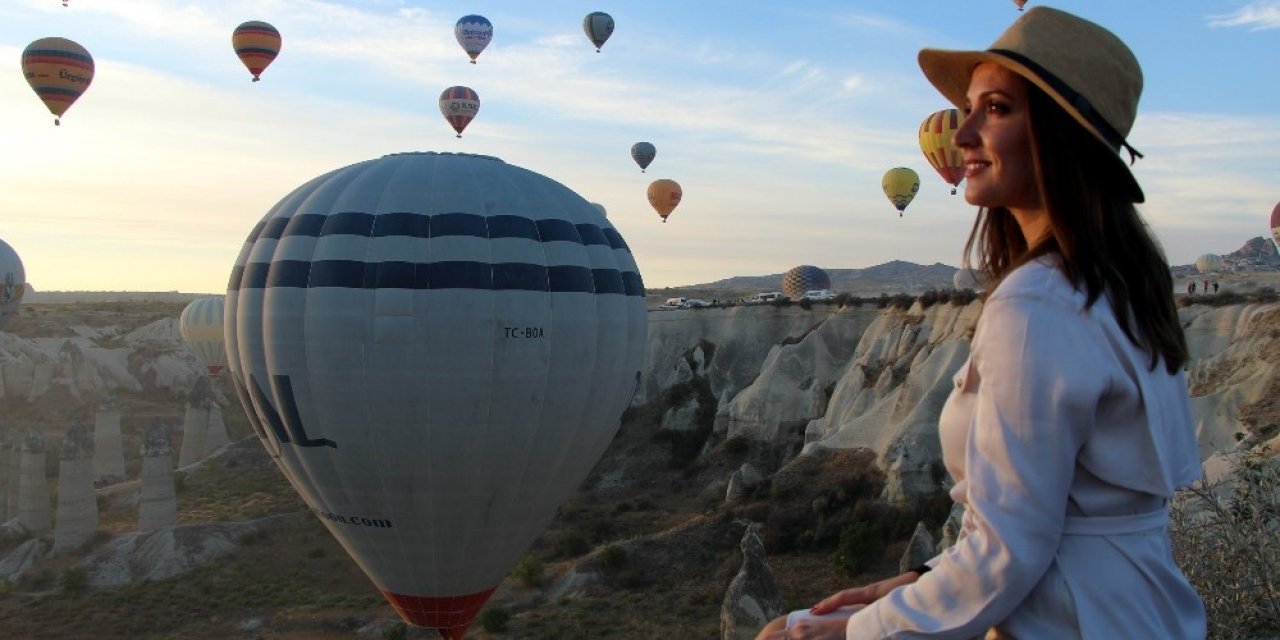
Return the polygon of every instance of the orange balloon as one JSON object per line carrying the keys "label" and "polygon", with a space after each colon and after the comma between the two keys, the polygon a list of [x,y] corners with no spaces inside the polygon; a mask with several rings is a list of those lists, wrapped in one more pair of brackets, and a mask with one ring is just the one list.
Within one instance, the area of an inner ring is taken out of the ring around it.
{"label": "orange balloon", "polygon": [[951,108],[939,111],[932,114],[923,121],[919,130],[919,143],[922,151],[929,162],[944,180],[953,186],[951,193],[956,194],[956,188],[963,178],[963,161],[961,151],[952,144],[955,133],[963,119],[958,109]]}
{"label": "orange balloon", "polygon": [[233,31],[232,42],[235,52],[245,66],[253,76],[253,82],[260,81],[260,75],[273,61],[278,55],[282,47],[282,39],[278,30],[270,24],[262,21],[249,21],[241,24]]}
{"label": "orange balloon", "polygon": [[667,179],[659,179],[654,181],[648,186],[647,195],[650,204],[662,218],[665,224],[667,218],[681,201],[682,195],[682,190],[679,184],[673,180]]}
{"label": "orange balloon", "polygon": [[94,74],[94,62],[88,51],[76,42],[64,38],[50,37],[36,40],[26,47],[22,53],[21,64],[24,75],[30,86],[55,117],[55,124],[60,124],[60,118],[90,85]]}

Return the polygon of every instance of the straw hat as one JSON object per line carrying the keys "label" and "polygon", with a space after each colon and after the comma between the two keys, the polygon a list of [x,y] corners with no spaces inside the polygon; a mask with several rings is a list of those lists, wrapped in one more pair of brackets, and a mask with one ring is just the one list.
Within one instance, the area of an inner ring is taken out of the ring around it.
{"label": "straw hat", "polygon": [[1134,54],[1117,36],[1096,24],[1060,10],[1039,6],[1025,12],[985,51],[957,51],[925,49],[918,54],[919,63],[927,79],[952,103],[963,109],[972,70],[980,62],[995,62],[1024,77],[1050,96],[1089,132],[1116,152],[1116,161],[1129,179],[1135,202],[1144,201],[1143,193],[1128,167],[1118,154],[1121,148],[1128,150],[1131,160],[1141,156],[1126,140],[1134,122],[1143,83],[1141,68]]}

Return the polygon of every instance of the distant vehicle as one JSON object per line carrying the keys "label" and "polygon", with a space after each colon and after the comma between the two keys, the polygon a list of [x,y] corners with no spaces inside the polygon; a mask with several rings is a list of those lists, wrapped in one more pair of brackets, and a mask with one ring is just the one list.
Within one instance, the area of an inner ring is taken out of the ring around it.
{"label": "distant vehicle", "polygon": [[666,300],[659,308],[664,310],[709,307],[710,303],[704,300],[684,297],[674,297]]}
{"label": "distant vehicle", "polygon": [[711,303],[705,300],[699,299],[688,299],[686,306],[689,308],[694,308],[707,307],[711,306]]}
{"label": "distant vehicle", "polygon": [[836,299],[835,293],[829,289],[819,289],[817,290],[808,290],[803,294],[802,299],[810,301],[828,301]]}
{"label": "distant vehicle", "polygon": [[778,292],[764,292],[758,293],[750,297],[745,300],[746,304],[764,304],[774,302],[783,299],[784,297],[781,292]]}

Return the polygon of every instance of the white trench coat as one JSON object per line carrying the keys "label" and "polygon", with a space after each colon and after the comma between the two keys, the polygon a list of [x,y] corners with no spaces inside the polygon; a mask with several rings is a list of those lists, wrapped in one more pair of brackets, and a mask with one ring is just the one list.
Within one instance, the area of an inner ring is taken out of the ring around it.
{"label": "white trench coat", "polygon": [[950,495],[967,509],[958,543],[929,562],[933,570],[853,615],[847,625],[848,640],[891,638],[981,638],[991,626],[1022,640],[1135,638],[1173,640],[1205,637],[1206,621],[1202,602],[1173,561],[1167,529],[1168,501],[1176,490],[1200,476],[1200,466],[1184,374],[1168,374],[1162,362],[1151,371],[1149,357],[1124,335],[1104,294],[1089,310],[1082,292],[1074,290],[1049,256],[1017,268],[988,298],[972,342],[970,358],[955,377],[955,387],[941,414],[940,433],[944,462],[955,483]]}

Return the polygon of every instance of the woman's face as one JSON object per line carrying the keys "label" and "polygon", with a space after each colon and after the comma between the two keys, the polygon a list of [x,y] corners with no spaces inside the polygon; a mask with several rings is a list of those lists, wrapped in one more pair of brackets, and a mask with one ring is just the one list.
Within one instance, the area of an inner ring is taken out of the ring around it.
{"label": "woman's face", "polygon": [[[983,62],[974,68],[967,94],[966,117],[955,135],[954,142],[962,151],[967,182],[965,197],[970,204],[988,208],[1003,207],[1010,209],[1022,224],[1022,211],[1035,218],[1034,212],[1044,210],[1032,162],[1029,111],[1029,83],[1019,75],[995,63]],[[1036,235],[1027,234],[1027,224],[1022,227],[1030,242]]]}

